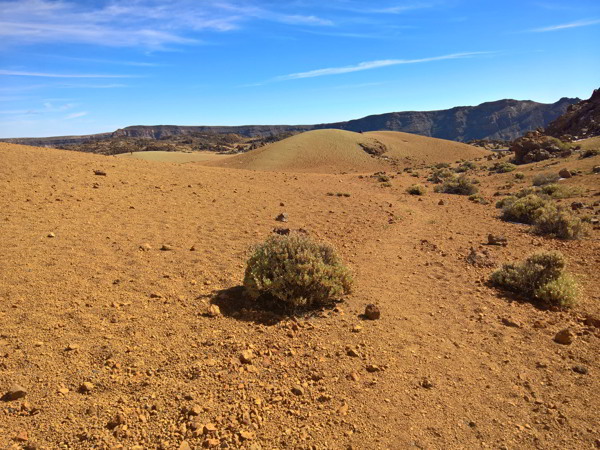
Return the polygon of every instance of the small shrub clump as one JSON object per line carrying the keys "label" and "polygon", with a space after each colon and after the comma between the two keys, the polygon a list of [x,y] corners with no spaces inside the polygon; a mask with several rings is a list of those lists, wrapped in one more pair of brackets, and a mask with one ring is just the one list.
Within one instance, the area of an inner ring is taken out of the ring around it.
{"label": "small shrub clump", "polygon": [[476,169],[477,167],[475,163],[470,161],[465,161],[467,162],[464,162],[454,169],[456,173],[462,173],[467,172],[467,171]]}
{"label": "small shrub clump", "polygon": [[352,278],[350,271],[342,262],[332,246],[322,243],[318,243],[303,235],[293,234],[285,236],[271,236],[265,242],[254,247],[252,256],[248,260],[243,284],[250,299],[257,300],[262,296],[267,296],[287,308],[312,307],[329,303],[351,292]]}
{"label": "small shrub clump", "polygon": [[546,252],[532,255],[520,264],[506,264],[500,269],[492,273],[490,280],[491,284],[499,288],[520,294],[532,300],[541,302],[549,306],[562,307],[568,307],[574,305],[577,295],[577,285],[570,275],[564,272],[566,265],[564,258],[559,252]]}
{"label": "small shrub clump", "polygon": [[514,174],[515,179],[522,180],[525,178],[525,174],[524,174],[520,172]]}
{"label": "small shrub clump", "polygon": [[475,203],[486,205],[490,203],[481,195],[479,194],[473,194],[468,197],[469,200]]}
{"label": "small shrub clump", "polygon": [[502,220],[533,225],[540,214],[540,209],[546,205],[546,201],[534,194],[533,194],[520,198],[508,197],[502,200]]}
{"label": "small shrub clump", "polygon": [[559,174],[553,173],[542,173],[535,176],[534,177],[532,181],[534,187],[535,186],[541,186],[549,184],[556,183],[560,178]]}
{"label": "small shrub clump", "polygon": [[472,195],[477,193],[478,189],[471,180],[464,176],[460,176],[462,177],[448,179],[441,185],[439,185],[434,188],[435,192],[442,193],[454,194],[459,195]]}
{"label": "small shrub clump", "polygon": [[506,173],[511,172],[515,170],[517,166],[514,164],[507,162],[497,162],[490,168],[490,172],[501,173]]}
{"label": "small shrub clump", "polygon": [[406,192],[410,194],[411,195],[418,195],[420,196],[425,194],[426,190],[424,186],[417,184],[413,184],[406,189]]}
{"label": "small shrub clump", "polygon": [[559,198],[561,199],[573,197],[580,195],[582,192],[580,188],[571,186],[567,186],[556,184],[549,184],[542,187],[540,191],[541,193],[554,198]]}
{"label": "small shrub clump", "polygon": [[430,177],[429,176],[428,181],[438,184],[438,183],[442,183],[446,180],[455,177],[455,175],[453,172],[446,168],[442,168],[440,169],[434,170]]}
{"label": "small shrub clump", "polygon": [[548,203],[537,211],[537,217],[534,224],[534,232],[543,235],[553,235],[561,239],[577,239],[585,235],[587,231],[587,226],[581,219],[573,215],[563,208],[558,207],[552,203]]}

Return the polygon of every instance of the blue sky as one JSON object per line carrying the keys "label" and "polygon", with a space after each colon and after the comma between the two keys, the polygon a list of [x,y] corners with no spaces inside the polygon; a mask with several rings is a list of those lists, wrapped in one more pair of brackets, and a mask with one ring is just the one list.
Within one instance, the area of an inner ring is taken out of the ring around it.
{"label": "blue sky", "polygon": [[0,0],[0,137],[67,135],[103,132],[134,124],[225,125],[258,124],[302,124],[338,121],[393,111],[442,109],[506,98],[553,102],[564,96],[587,98],[600,86],[600,0],[391,0],[375,2],[352,0],[296,0],[288,1],[230,0],[110,1]]}

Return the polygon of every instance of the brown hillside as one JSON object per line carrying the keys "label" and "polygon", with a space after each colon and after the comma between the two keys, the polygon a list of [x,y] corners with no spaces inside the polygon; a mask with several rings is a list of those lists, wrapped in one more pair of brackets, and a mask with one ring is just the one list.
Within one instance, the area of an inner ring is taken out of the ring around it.
{"label": "brown hillside", "polygon": [[[220,162],[210,164],[215,166],[256,170],[292,172],[333,173],[346,172],[364,172],[389,169],[391,161],[411,165],[440,162],[453,162],[462,158],[467,159],[487,155],[487,151],[464,144],[443,140],[396,132],[371,132],[363,134],[340,130],[327,129],[305,132]],[[378,149],[383,143],[386,151],[375,157],[368,153],[363,147]]]}
{"label": "brown hillside", "polygon": [[[561,184],[582,187],[581,195],[561,202],[582,201],[586,206],[575,213],[598,218],[599,182],[591,167],[600,164],[600,157],[536,163],[516,169],[526,177],[520,182],[513,173],[493,174],[482,168],[468,175],[478,179],[487,205],[471,202],[466,197],[434,193],[425,176],[395,175],[386,188],[375,178],[338,174],[254,172],[190,164],[163,163],[5,144],[0,144],[0,398],[16,383],[26,392],[26,397],[0,402],[0,449],[190,449],[208,448],[253,449],[405,449],[505,448],[588,449],[598,446],[600,390],[600,322],[585,318],[600,314],[600,232],[597,228],[583,241],[564,241],[532,235],[528,226],[499,221],[493,194],[530,186],[533,176],[566,168],[581,172]],[[239,290],[250,245],[264,240],[275,227],[304,228],[312,236],[333,243],[355,274],[355,290],[339,307],[292,319],[253,309],[243,301]],[[521,260],[535,251],[560,249],[581,286],[580,302],[572,311],[547,311],[484,284],[494,267],[476,267],[465,261],[471,247],[487,252],[495,265]],[[360,317],[369,303],[379,304],[382,318],[372,322]],[[569,346],[554,342],[554,335],[568,327],[575,338]],[[508,246],[486,246],[488,233],[506,236]],[[405,188],[417,182],[427,187],[423,197],[407,195]],[[222,315],[208,316],[210,302],[220,305]],[[252,350],[251,364],[241,364],[240,353]],[[282,211],[290,216],[286,224],[273,220]],[[329,191],[350,196],[328,196]]]}

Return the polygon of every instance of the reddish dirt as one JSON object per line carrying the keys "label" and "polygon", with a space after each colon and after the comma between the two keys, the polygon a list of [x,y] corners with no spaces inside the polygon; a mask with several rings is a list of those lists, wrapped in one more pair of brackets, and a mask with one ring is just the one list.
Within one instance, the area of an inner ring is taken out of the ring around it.
{"label": "reddish dirt", "polygon": [[[405,173],[394,177],[388,189],[369,176],[252,171],[130,160],[0,143],[0,396],[16,382],[28,392],[25,398],[0,403],[0,448],[139,449],[223,448],[362,449],[534,448],[547,449],[595,448],[600,445],[599,328],[582,323],[585,316],[600,316],[600,230],[581,241],[563,241],[531,235],[528,226],[501,222],[491,194],[515,177],[478,172],[483,195],[493,203],[481,206],[464,197],[434,193],[423,172],[418,180]],[[249,247],[270,235],[280,212],[289,213],[289,226],[333,243],[355,273],[355,291],[337,308],[294,319],[240,308],[239,291]],[[485,281],[494,268],[475,268],[465,261],[471,247],[481,247],[499,264],[523,259],[534,251],[559,249],[582,286],[580,302],[571,312],[547,311],[486,286]],[[585,187],[582,199],[589,206],[599,199],[599,175],[590,173],[600,158],[578,160],[572,157],[556,165],[546,162],[518,168],[527,177],[512,190],[531,185],[533,174],[568,167],[584,173],[564,182]],[[555,333],[569,327],[577,338],[568,347],[553,342]],[[379,305],[382,317],[374,322],[359,317],[369,302]],[[508,246],[483,246],[489,232],[507,236]],[[429,188],[424,197],[409,196],[404,189],[417,181]],[[223,314],[214,318],[207,315],[211,301],[219,305]],[[252,364],[242,364],[240,354],[252,349]],[[573,366],[584,366],[588,374],[575,373]],[[328,192],[349,193],[350,197],[327,196]],[[595,214],[599,206],[579,213]]]}

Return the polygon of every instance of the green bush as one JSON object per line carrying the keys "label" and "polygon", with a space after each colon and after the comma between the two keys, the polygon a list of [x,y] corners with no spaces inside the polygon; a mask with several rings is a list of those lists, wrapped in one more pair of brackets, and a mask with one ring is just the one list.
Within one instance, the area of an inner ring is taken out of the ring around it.
{"label": "green bush", "polygon": [[516,196],[511,195],[504,198],[496,202],[496,208],[501,209],[505,207],[507,207],[513,203],[518,199]]}
{"label": "green bush", "polygon": [[429,176],[428,181],[438,184],[443,182],[448,179],[455,177],[455,174],[447,168],[443,168],[441,169],[434,170],[430,177]]}
{"label": "green bush", "polygon": [[539,210],[546,205],[546,201],[536,195],[532,194],[512,201],[507,200],[511,197],[503,200],[504,204],[501,218],[506,221],[528,224],[533,224],[539,215],[540,214]]}
{"label": "green bush", "polygon": [[467,172],[467,171],[476,169],[477,167],[475,163],[470,161],[465,161],[467,162],[464,162],[454,169],[456,173],[462,173]]}
{"label": "green bush", "polygon": [[282,306],[295,308],[303,306],[312,307],[329,303],[345,294],[351,293],[352,277],[350,271],[342,262],[333,248],[326,244],[315,242],[303,235],[293,234],[285,236],[271,236],[264,243],[257,245],[247,263],[244,280],[244,286],[249,297],[255,300],[262,296],[281,302]]}
{"label": "green bush", "polygon": [[409,186],[406,190],[406,192],[412,195],[424,195],[426,191],[425,187],[421,185],[417,184],[416,184]]}
{"label": "green bush", "polygon": [[541,188],[540,192],[553,198],[558,198],[562,199],[566,198],[575,197],[581,194],[582,192],[581,188],[573,186],[568,186],[556,184],[548,184]]}
{"label": "green bush", "polygon": [[434,188],[435,192],[446,193],[450,194],[463,195],[470,195],[478,193],[478,188],[473,183],[473,182],[464,176],[462,176],[458,178],[447,179],[442,185],[439,185]]}
{"label": "green bush", "polygon": [[525,174],[524,174],[520,172],[519,173],[515,173],[514,175],[515,179],[522,180],[525,178]]}
{"label": "green bush", "polygon": [[540,301],[550,306],[567,307],[574,304],[577,294],[577,286],[573,279],[564,271],[566,264],[563,256],[558,252],[548,252],[535,254],[526,259],[523,264],[506,264],[500,269],[492,273],[490,280],[491,284],[497,287],[523,295],[531,300]]}
{"label": "green bush", "polygon": [[449,168],[451,166],[447,163],[437,163],[434,167],[437,169]]}
{"label": "green bush", "polygon": [[534,187],[535,186],[541,186],[557,182],[560,178],[560,176],[556,173],[542,173],[535,176],[534,177],[532,181]]}
{"label": "green bush", "polygon": [[587,230],[586,224],[582,222],[580,218],[573,216],[570,212],[551,203],[545,205],[536,212],[537,216],[534,225],[534,232],[543,235],[553,235],[561,239],[576,239],[585,235]]}
{"label": "green bush", "polygon": [[390,181],[390,177],[387,175],[378,175],[377,180],[379,182],[388,182]]}
{"label": "green bush", "polygon": [[515,170],[517,166],[514,164],[507,162],[496,162],[490,169],[491,172],[500,173],[506,173],[511,172]]}

